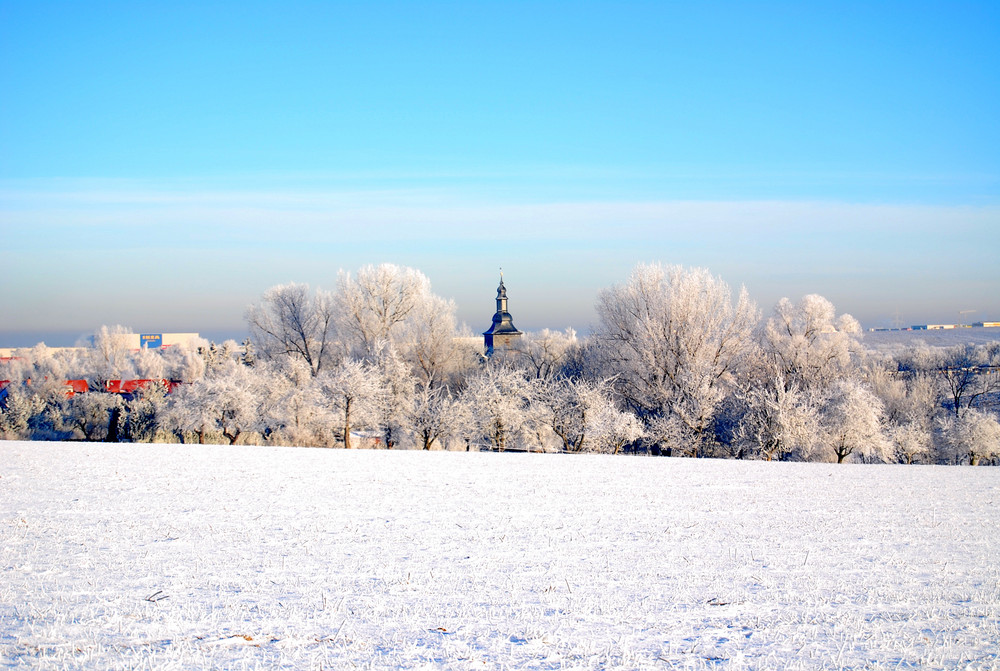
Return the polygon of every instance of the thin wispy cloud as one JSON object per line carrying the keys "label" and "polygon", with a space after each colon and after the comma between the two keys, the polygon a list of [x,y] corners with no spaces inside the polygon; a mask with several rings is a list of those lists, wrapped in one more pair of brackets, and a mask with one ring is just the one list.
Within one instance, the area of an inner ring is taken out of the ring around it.
{"label": "thin wispy cloud", "polygon": [[882,232],[932,234],[943,229],[964,234],[978,234],[996,240],[1000,206],[877,204],[788,200],[710,201],[596,201],[523,203],[477,198],[475,194],[447,189],[387,189],[329,192],[302,190],[240,190],[212,191],[127,188],[97,191],[0,191],[0,218],[12,228],[35,229],[15,234],[29,238],[44,231],[65,233],[92,226],[107,229],[135,227],[136,223],[196,230],[212,224],[216,235],[248,230],[267,237],[297,237],[310,240],[371,239],[377,226],[380,235],[399,238],[488,240],[505,234],[537,240],[551,237],[600,240],[676,234],[675,228],[732,233],[746,230],[756,235],[829,231],[847,234]]}

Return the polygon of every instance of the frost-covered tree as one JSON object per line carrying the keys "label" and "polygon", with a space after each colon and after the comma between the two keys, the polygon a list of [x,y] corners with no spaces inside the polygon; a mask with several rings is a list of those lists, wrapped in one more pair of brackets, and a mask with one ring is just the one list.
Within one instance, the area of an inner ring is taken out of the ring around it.
{"label": "frost-covered tree", "polygon": [[597,411],[595,407],[603,398],[599,398],[598,383],[592,383],[586,380],[575,380],[559,379],[545,382],[539,393],[543,403],[547,410],[548,420],[553,431],[562,442],[563,452],[582,452],[588,433],[588,419],[592,413]]}
{"label": "frost-covered tree", "polygon": [[867,460],[887,461],[891,447],[884,433],[882,421],[884,409],[882,403],[871,391],[858,381],[849,379],[836,382],[831,386],[827,397],[821,407],[820,422],[823,443],[836,459],[837,463],[843,463],[849,455],[855,454]]}
{"label": "frost-covered tree", "polygon": [[370,364],[360,361],[346,359],[338,365],[324,372],[318,379],[320,394],[336,418],[336,422],[342,432],[342,439],[345,448],[352,449],[351,430],[357,427],[369,427],[377,424],[379,417],[378,411],[381,400],[380,380],[378,370]]}
{"label": "frost-covered tree", "polygon": [[955,463],[967,462],[972,465],[979,465],[983,460],[1000,458],[1000,422],[992,414],[972,408],[966,410],[959,416],[950,413],[940,419],[940,437],[942,454],[946,459]]}
{"label": "frost-covered tree", "polygon": [[31,439],[33,430],[37,427],[38,420],[49,406],[44,396],[36,393],[36,389],[22,383],[13,383],[4,388],[0,402],[0,439]]}
{"label": "frost-covered tree", "polygon": [[645,423],[648,435],[661,442],[672,442],[691,455],[700,456],[714,439],[713,423],[723,398],[732,390],[735,377],[754,352],[753,333],[760,315],[744,288],[734,303],[729,285],[705,269],[653,264],[637,266],[627,283],[602,291],[597,304],[599,323],[595,336],[600,343],[599,351],[604,357],[606,376],[614,376],[616,388]]}
{"label": "frost-covered tree", "polygon": [[639,420],[632,412],[619,409],[609,397],[605,397],[604,402],[597,405],[594,411],[590,413],[587,423],[587,429],[589,437],[589,451],[617,454],[626,446],[635,443],[645,436],[645,430]]}
{"label": "frost-covered tree", "polygon": [[318,375],[327,363],[334,358],[334,318],[337,310],[332,294],[321,290],[311,293],[308,285],[292,283],[272,287],[265,292],[260,303],[247,308],[246,318],[252,337],[258,348],[257,355],[266,359],[275,359],[286,356],[301,358],[308,364],[313,376]]}
{"label": "frost-covered tree", "polygon": [[91,366],[91,351],[87,350],[84,354],[74,351],[59,350],[47,347],[44,343],[39,343],[33,347],[16,350],[14,357],[4,363],[4,370],[0,374],[0,378],[15,382],[36,381],[48,379],[60,382],[83,377]]}
{"label": "frost-covered tree", "polygon": [[75,352],[59,352],[40,343],[33,347],[16,350],[14,358],[3,362],[0,377],[9,381],[0,397],[0,435],[10,438],[45,440],[64,440],[72,438],[75,430],[68,422],[67,415],[69,388],[65,385],[66,380],[83,378],[92,365],[92,353],[89,349],[82,355]]}
{"label": "frost-covered tree", "polygon": [[901,463],[912,464],[916,462],[923,462],[929,460],[934,451],[933,433],[920,423],[912,422],[910,423],[901,423],[889,424],[887,428],[888,437],[894,450],[896,460]]}
{"label": "frost-covered tree", "polygon": [[766,460],[786,460],[793,457],[808,459],[812,456],[819,433],[819,413],[811,393],[802,390],[795,384],[787,385],[780,371],[775,377],[760,381],[742,394],[744,408],[736,429],[735,439],[750,454]]}
{"label": "frost-covered tree", "polygon": [[266,426],[265,421],[267,414],[265,407],[268,396],[265,382],[257,370],[233,363],[227,370],[206,378],[200,384],[206,386],[214,429],[218,430],[231,444],[235,444],[241,436],[247,433],[263,431]]}
{"label": "frost-covered tree", "polygon": [[948,348],[940,352],[937,362],[936,378],[939,382],[949,407],[956,418],[960,418],[971,409],[983,409],[997,404],[997,397],[1000,393],[1000,375],[996,375],[996,367],[1000,365],[1000,343],[993,343],[986,345],[964,345]]}
{"label": "frost-covered tree", "polygon": [[930,459],[933,452],[933,438],[938,405],[934,381],[931,375],[924,373],[908,374],[892,368],[888,362],[875,362],[867,369],[865,377],[872,391],[884,404],[886,430],[894,448],[896,461],[909,464]]}
{"label": "frost-covered tree", "polygon": [[644,433],[638,420],[633,413],[620,410],[613,400],[609,380],[593,382],[583,379],[558,378],[553,380],[541,380],[538,396],[541,404],[547,411],[547,420],[552,430],[562,443],[562,450],[568,452],[600,452],[617,453],[626,445],[637,441]]}
{"label": "frost-covered tree", "polygon": [[256,362],[256,350],[251,339],[245,338],[242,342],[240,348],[240,363],[249,366],[253,366]]}
{"label": "frost-covered tree", "polygon": [[389,264],[363,266],[354,276],[344,270],[339,273],[336,300],[339,334],[356,357],[371,357],[382,342],[398,343],[404,329],[404,323],[418,312],[420,303],[432,297],[429,279],[418,270]]}
{"label": "frost-covered tree", "polygon": [[410,411],[410,425],[417,439],[418,445],[422,450],[431,450],[436,443],[443,443],[450,435],[462,435],[463,421],[461,406],[446,387],[433,387],[420,384],[416,389]]}
{"label": "frost-covered tree", "polygon": [[379,391],[375,399],[376,423],[386,447],[391,448],[401,442],[410,430],[410,420],[413,415],[413,407],[416,382],[408,366],[391,343],[381,343],[375,354],[372,368],[378,375],[377,383]]}
{"label": "frost-covered tree", "polygon": [[152,442],[155,438],[166,409],[168,389],[161,379],[153,379],[139,387],[129,400],[125,402],[125,422],[121,439],[133,442]]}
{"label": "frost-covered tree", "polygon": [[68,425],[72,426],[77,432],[78,437],[86,441],[105,441],[118,442],[119,428],[119,423],[122,419],[121,413],[124,406],[122,398],[117,394],[92,391],[87,393],[74,395],[68,405],[66,419]]}
{"label": "frost-covered tree", "polygon": [[232,361],[226,366],[215,367],[210,375],[195,383],[184,385],[172,394],[170,407],[165,415],[169,426],[179,433],[192,432],[198,435],[198,443],[204,443],[207,436],[214,434],[223,436],[231,444],[236,444],[242,437],[268,430],[269,405],[272,401],[268,388],[269,379],[265,370],[244,366]]}
{"label": "frost-covered tree", "polygon": [[322,397],[319,380],[313,377],[309,365],[301,358],[288,358],[273,369],[269,389],[276,402],[269,408],[270,415],[268,421],[276,430],[275,440],[294,445],[330,446],[334,416]]}
{"label": "frost-covered tree", "polygon": [[100,327],[94,334],[91,352],[91,366],[86,377],[98,388],[106,388],[105,383],[110,380],[135,378],[134,354],[132,348],[132,338],[134,334],[131,329],[120,325],[109,327],[105,325]]}
{"label": "frost-covered tree", "polygon": [[228,339],[220,344],[211,341],[207,347],[201,347],[199,350],[205,362],[206,374],[209,376],[216,374],[216,371],[222,371],[223,375],[234,364],[243,364],[241,349],[233,339]]}
{"label": "frost-covered tree", "polygon": [[512,359],[527,369],[537,379],[551,379],[559,375],[563,364],[572,350],[578,343],[576,332],[570,328],[564,332],[554,331],[547,329],[535,333],[529,332],[518,338],[512,348]]}
{"label": "frost-covered tree", "polygon": [[502,452],[535,433],[536,425],[543,422],[540,406],[537,402],[536,386],[524,377],[523,372],[508,365],[490,362],[468,378],[461,398],[470,413],[478,438],[484,440],[492,449]]}
{"label": "frost-covered tree", "polygon": [[937,405],[933,377],[925,373],[905,374],[894,369],[890,362],[872,362],[864,372],[864,378],[869,387],[884,404],[886,420],[897,424],[919,415],[930,415],[934,413]]}
{"label": "frost-covered tree", "polygon": [[204,444],[209,433],[214,428],[215,414],[211,387],[199,381],[182,385],[172,393],[161,421],[162,425],[169,428],[182,443],[186,442],[186,435],[193,432],[199,444]]}
{"label": "frost-covered tree", "polygon": [[802,389],[827,386],[850,372],[854,365],[852,356],[860,351],[859,341],[861,329],[856,319],[846,313],[837,317],[833,304],[821,295],[809,294],[795,304],[783,297],[776,306],[764,329],[763,338],[764,348],[787,385],[795,385]]}
{"label": "frost-covered tree", "polygon": [[453,379],[460,361],[460,350],[456,343],[455,302],[430,294],[428,285],[427,293],[420,295],[409,315],[404,321],[398,338],[393,346],[410,365],[421,384],[433,387],[446,384]]}
{"label": "frost-covered tree", "polygon": [[[162,351],[161,356],[164,362],[164,379],[187,383],[193,383],[204,377],[206,365],[205,358],[194,348],[178,345]],[[204,346],[208,346],[207,341]]]}
{"label": "frost-covered tree", "polygon": [[890,433],[897,446],[900,461],[931,461],[936,435],[940,458],[948,462],[977,459],[975,448],[965,442],[972,434],[989,436],[989,421],[976,414],[967,424],[963,421],[969,412],[986,413],[987,418],[1000,399],[1000,377],[994,372],[1000,363],[1000,343],[980,345],[969,344],[947,347],[914,346],[894,355],[893,360],[886,364],[888,381],[881,380],[879,373],[869,374],[873,387],[886,404]]}
{"label": "frost-covered tree", "polygon": [[167,374],[167,365],[166,361],[159,350],[151,350],[144,347],[134,354],[134,370],[139,379],[158,380],[165,379]]}

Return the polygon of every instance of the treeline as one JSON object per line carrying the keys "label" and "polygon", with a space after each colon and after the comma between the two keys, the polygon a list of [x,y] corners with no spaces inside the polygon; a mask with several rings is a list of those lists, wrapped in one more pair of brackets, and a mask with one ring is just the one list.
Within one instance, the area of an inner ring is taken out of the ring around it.
{"label": "treeline", "polygon": [[[919,463],[1000,464],[1000,344],[907,348],[884,354],[864,349],[859,323],[816,294],[794,302],[784,299],[765,317],[742,290],[735,297],[727,284],[706,270],[641,264],[625,282],[600,292],[597,329],[583,340],[572,331],[526,333],[514,347],[483,357],[481,337],[457,332],[454,303],[434,295],[424,274],[412,269],[383,264],[341,274],[333,292],[292,283],[271,288],[245,314],[252,338],[243,343],[206,344],[196,349],[130,350],[122,327],[101,328],[89,349],[73,352],[50,350],[42,345],[23,350],[0,371],[10,381],[0,393],[0,435],[8,439],[250,443],[335,447],[377,446],[400,449],[519,450],[656,454],[747,459]],[[149,380],[129,395],[107,393],[109,379]],[[87,379],[91,392],[67,395],[66,379]],[[182,382],[170,394],[165,381]]]}

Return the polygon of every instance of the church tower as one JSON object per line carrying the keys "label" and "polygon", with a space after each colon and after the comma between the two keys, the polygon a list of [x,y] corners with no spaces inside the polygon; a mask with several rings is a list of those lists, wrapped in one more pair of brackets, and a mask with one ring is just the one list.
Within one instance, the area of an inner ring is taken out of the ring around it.
{"label": "church tower", "polygon": [[506,290],[501,272],[500,282],[498,287],[496,301],[496,312],[493,317],[492,324],[489,330],[483,333],[487,357],[493,354],[495,348],[502,348],[510,346],[514,340],[522,335],[513,324],[512,317],[508,311],[507,302],[508,302]]}

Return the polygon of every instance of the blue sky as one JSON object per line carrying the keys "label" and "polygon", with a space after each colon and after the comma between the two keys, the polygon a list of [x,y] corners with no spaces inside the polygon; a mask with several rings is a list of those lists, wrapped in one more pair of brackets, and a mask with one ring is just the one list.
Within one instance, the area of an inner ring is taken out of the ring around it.
{"label": "blue sky", "polygon": [[0,324],[0,345],[46,333],[50,344],[108,322],[144,330],[241,334],[244,309],[269,286],[294,280],[332,289],[338,270],[387,261],[417,267],[429,276],[437,293],[457,300],[460,318],[477,332],[489,326],[498,267],[503,265],[515,321],[521,329],[589,327],[598,290],[624,280],[635,263],[653,261],[708,267],[735,287],[745,284],[766,314],[779,297],[821,293],[868,326],[887,325],[897,313],[905,323],[958,322],[960,310],[975,310],[974,319],[1000,319],[1000,3],[484,3],[57,3],[0,1]]}

